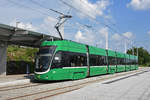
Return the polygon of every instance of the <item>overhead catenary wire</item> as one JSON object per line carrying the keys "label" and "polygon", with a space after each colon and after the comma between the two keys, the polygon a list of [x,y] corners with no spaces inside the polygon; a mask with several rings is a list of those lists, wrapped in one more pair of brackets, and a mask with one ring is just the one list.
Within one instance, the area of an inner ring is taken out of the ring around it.
{"label": "overhead catenary wire", "polygon": [[100,22],[99,22],[94,18],[88,14],[80,10],[67,2],[66,2],[63,0],[58,0],[60,1],[64,4],[71,8],[76,9],[74,10],[78,11],[87,16],[97,24],[100,24],[105,26],[106,27],[107,27],[112,31],[116,33],[118,33],[118,31],[114,29],[110,26],[104,23]]}
{"label": "overhead catenary wire", "polygon": [[41,4],[40,3],[33,0],[30,0],[32,3],[37,5],[41,7],[42,8],[44,8],[48,10],[52,11],[61,15],[66,15],[62,13],[51,8],[46,7]]}
{"label": "overhead catenary wire", "polygon": [[[32,0],[30,0],[31,2],[41,7],[49,10],[61,15],[61,16],[58,17],[59,20],[58,21],[56,25],[54,26],[59,34],[61,39],[63,40],[63,38],[59,29],[59,28],[68,18],[72,18],[72,16],[70,15],[66,15],[60,12],[50,8],[47,8],[43,6],[39,3]],[[28,6],[26,6],[17,2],[11,1],[13,0],[8,0],[9,2],[14,4],[18,6],[19,6],[30,9],[34,10],[36,10]],[[38,10],[35,11],[37,11],[45,15],[45,14],[45,13],[42,12]],[[63,20],[64,18],[65,20],[61,22],[61,20]],[[49,16],[47,13],[46,15]]]}
{"label": "overhead catenary wire", "polygon": [[[69,7],[74,9],[78,11],[83,13],[83,14],[88,16],[89,18],[90,16],[90,20],[91,19],[97,23],[98,24],[104,25],[104,26],[109,28],[111,31],[116,32],[118,31],[115,30],[110,26],[106,24],[101,22],[97,22],[97,20],[86,13],[85,13],[78,9],[74,7],[68,3],[62,0],[60,0],[61,2]],[[38,2],[33,0],[30,0],[32,3],[37,5],[41,7],[49,10],[59,14],[61,15],[65,15],[64,14],[60,12],[50,8],[48,8],[44,6]]]}
{"label": "overhead catenary wire", "polygon": [[37,12],[42,14],[46,16],[50,16],[50,15],[41,11],[28,6],[26,6],[23,4],[16,2],[13,0],[6,0],[9,2],[20,7],[26,8]]}
{"label": "overhead catenary wire", "polygon": [[[40,7],[45,9],[47,9],[58,14],[62,15],[58,17],[58,21],[55,26],[54,26],[59,34],[60,38],[63,40],[63,38],[62,35],[59,29],[62,24],[64,24],[67,21],[67,19],[72,18],[72,16],[71,15],[67,15],[63,13],[53,9],[50,8],[48,8],[44,6],[41,4],[33,0],[30,0],[30,2],[32,2],[34,4],[38,5]],[[64,19],[64,20],[63,20]],[[62,21],[63,20],[63,21]]]}
{"label": "overhead catenary wire", "polygon": [[[112,30],[112,31],[117,32],[117,31],[113,29],[113,28],[106,24],[101,22],[97,22],[97,20],[94,20],[96,19],[92,17],[86,13],[85,13],[78,9],[74,7],[68,3],[62,0],[59,1],[63,2],[65,5],[69,6],[69,7],[74,9],[78,11],[84,13],[82,14],[89,16],[87,17],[91,17],[89,18],[93,20],[98,24],[101,24],[105,26],[106,27],[107,27]],[[26,6],[17,2],[16,2],[12,0],[6,0],[16,5],[26,8],[36,11],[47,16],[49,16],[49,14],[43,12],[32,8],[28,6]],[[50,8],[48,8],[33,0],[30,0],[31,2],[41,7],[52,11],[59,14],[64,15],[64,14],[60,12]]]}

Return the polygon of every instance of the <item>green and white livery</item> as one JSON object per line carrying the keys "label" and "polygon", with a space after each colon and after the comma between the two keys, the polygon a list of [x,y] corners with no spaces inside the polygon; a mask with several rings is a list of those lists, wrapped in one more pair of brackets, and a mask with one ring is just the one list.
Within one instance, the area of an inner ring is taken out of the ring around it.
{"label": "green and white livery", "polygon": [[38,80],[69,80],[80,79],[92,76],[100,75],[105,74],[111,74],[119,72],[134,70],[138,69],[138,57],[136,56],[126,54],[117,52],[111,50],[107,50],[91,46],[86,45],[71,41],[65,40],[61,40],[57,41],[44,41],[41,45],[41,47],[38,53],[37,53],[35,69],[35,79]]}

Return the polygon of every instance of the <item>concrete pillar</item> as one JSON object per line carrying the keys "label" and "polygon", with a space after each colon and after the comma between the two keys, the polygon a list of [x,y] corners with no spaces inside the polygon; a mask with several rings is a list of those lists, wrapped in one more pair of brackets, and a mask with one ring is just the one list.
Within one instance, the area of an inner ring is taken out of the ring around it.
{"label": "concrete pillar", "polygon": [[7,57],[7,44],[5,43],[1,43],[0,41],[0,75],[6,75],[6,71]]}

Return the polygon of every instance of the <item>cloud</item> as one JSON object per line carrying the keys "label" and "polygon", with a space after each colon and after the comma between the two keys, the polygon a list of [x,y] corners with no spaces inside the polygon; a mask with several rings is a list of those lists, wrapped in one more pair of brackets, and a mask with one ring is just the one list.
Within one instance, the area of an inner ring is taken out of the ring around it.
{"label": "cloud", "polygon": [[117,51],[115,50],[119,51],[122,51],[123,41],[125,40],[122,39],[122,35],[118,33],[114,33],[116,34],[110,34],[109,44],[109,48],[112,48],[110,49]]}
{"label": "cloud", "polygon": [[[126,41],[128,48],[130,46],[128,46],[130,43],[131,42],[130,39],[133,39],[134,36],[132,32],[128,32],[122,33],[109,34],[109,31],[107,27],[102,27],[97,33],[90,31],[85,31],[85,32],[80,30],[76,32],[75,36],[73,37],[75,37],[75,41],[90,45],[96,46],[100,48],[105,48],[105,41],[106,43],[105,38],[105,37],[108,32],[109,36],[108,34],[109,38],[108,38],[109,40],[109,46],[108,48],[112,50],[116,50],[122,52],[124,51],[125,41]],[[127,41],[124,37],[128,38],[128,39]]]}
{"label": "cloud", "polygon": [[149,7],[150,3],[150,0],[131,0],[131,1],[128,5],[127,3],[127,7],[130,7],[134,9],[135,10],[150,10],[150,5]]}
{"label": "cloud", "polygon": [[146,32],[150,35],[150,31]]}
{"label": "cloud", "polygon": [[126,32],[124,33],[119,33],[121,34],[117,33],[110,35],[111,36],[109,40],[109,48],[113,49],[111,50],[116,50],[122,52],[124,51],[125,44],[126,42],[127,48],[131,45],[131,42],[134,38],[134,36],[132,32]]}
{"label": "cloud", "polygon": [[79,30],[79,32],[78,30],[74,37],[75,39],[75,41],[87,44],[91,45],[95,44],[96,37],[95,36],[94,34],[93,36],[93,32],[89,30],[86,30],[86,29],[82,31]]}
{"label": "cloud", "polygon": [[108,28],[106,27],[104,27],[100,29],[99,32],[101,37],[106,37],[106,34],[108,34]]}
{"label": "cloud", "polygon": [[112,39],[117,41],[121,41],[122,40],[122,36],[116,33],[112,35]]}
{"label": "cloud", "polygon": [[[88,0],[71,0],[71,3],[70,0],[67,2],[72,5],[74,7],[81,11],[82,12],[78,12],[79,16],[83,16],[81,17],[85,16],[84,17],[88,15],[89,16],[93,18],[96,18],[96,16],[102,16],[104,11],[110,3],[109,4],[109,0],[102,0],[98,1],[95,3],[94,4],[89,2]],[[85,14],[87,15],[83,15],[83,13]]]}
{"label": "cloud", "polygon": [[[17,26],[18,28],[26,29],[26,30],[37,31],[38,30],[38,28],[34,26],[31,23],[23,23],[23,22],[18,22],[19,21],[13,20],[12,22],[10,22],[10,24],[8,25],[15,26],[16,27]],[[17,24],[17,25],[16,25]]]}
{"label": "cloud", "polygon": [[76,32],[75,36],[73,37],[75,37],[75,41],[83,43],[90,45],[96,46],[100,48],[105,48],[105,37],[108,32],[109,31],[107,27],[102,27],[102,29],[101,27],[99,31],[96,31],[84,28],[85,29],[81,31],[81,30]]}
{"label": "cloud", "polygon": [[[16,19],[21,20],[23,20],[24,23],[25,21],[28,22],[27,20],[30,20],[31,23],[31,20],[43,18],[41,17],[45,16],[41,13],[37,11],[30,9],[27,7],[26,8],[23,6],[15,4],[11,2],[10,1],[10,0],[5,0],[1,0],[1,4],[2,4],[0,7],[1,16],[0,17],[0,23],[9,24],[12,20]],[[11,0],[12,1],[14,2],[23,3],[23,5],[28,6],[32,6],[30,7],[34,8],[32,4],[31,3],[27,5],[24,4],[25,1],[20,2],[19,0]],[[41,10],[41,8],[36,8],[36,10]],[[25,0],[27,1],[29,0]]]}
{"label": "cloud", "polygon": [[57,22],[57,19],[51,16],[47,16],[49,17],[45,17],[43,20],[42,24],[40,26],[41,30],[46,33],[50,35],[59,37],[59,35],[57,33],[56,29],[54,28]]}
{"label": "cloud", "polygon": [[122,34],[124,35],[123,36],[129,39],[133,38],[133,33],[131,32],[126,32]]}
{"label": "cloud", "polygon": [[[53,36],[60,37],[58,34],[58,33],[55,28],[55,26],[58,21],[57,19],[51,16],[47,16],[49,17],[44,18],[44,20],[42,24],[41,25],[42,29],[44,32],[49,34]],[[65,38],[64,35],[64,25],[61,25],[59,29],[63,38]]]}
{"label": "cloud", "polygon": [[82,35],[84,34],[80,31],[78,31],[75,35],[75,39],[78,41],[87,39]]}

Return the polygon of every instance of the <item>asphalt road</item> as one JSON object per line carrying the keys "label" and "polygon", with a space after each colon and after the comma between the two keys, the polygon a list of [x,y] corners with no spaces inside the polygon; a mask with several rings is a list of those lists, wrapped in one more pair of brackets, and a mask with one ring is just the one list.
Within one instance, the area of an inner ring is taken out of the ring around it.
{"label": "asphalt road", "polygon": [[50,99],[53,100],[150,100],[150,68],[146,68],[146,71],[139,73],[134,74],[129,76],[125,76],[114,79],[112,79],[98,83],[95,83],[85,87],[78,90],[77,90],[60,95],[56,96]]}

